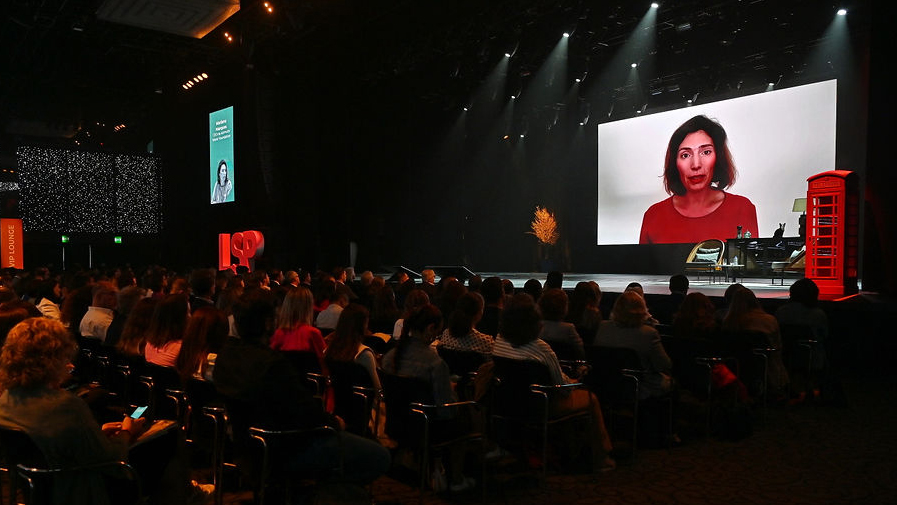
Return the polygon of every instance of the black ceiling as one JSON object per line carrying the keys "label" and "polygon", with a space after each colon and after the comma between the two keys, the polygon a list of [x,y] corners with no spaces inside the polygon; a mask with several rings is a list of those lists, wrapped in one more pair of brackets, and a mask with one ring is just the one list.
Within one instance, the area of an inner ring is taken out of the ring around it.
{"label": "black ceiling", "polygon": [[[419,90],[416,99],[447,109],[461,105],[473,94],[505,52],[514,52],[509,73],[510,86],[524,87],[558,41],[561,32],[570,31],[568,63],[571,75],[599,76],[619,51],[648,9],[649,2],[566,0],[448,0],[432,2],[401,0],[273,0],[274,14],[266,13],[261,1],[243,1],[239,12],[200,39],[106,21],[97,17],[105,0],[21,0],[7,5],[0,26],[0,128],[3,134],[0,152],[26,138],[71,139],[81,129],[100,123],[106,128],[123,123],[135,128],[148,120],[160,96],[187,92],[180,85],[195,74],[238,65],[263,68],[276,74],[335,72],[364,86],[375,87],[401,81],[404,89]],[[653,74],[637,89],[627,90],[625,84],[591,92],[610,100],[633,98],[635,103],[665,94],[677,101],[697,93],[707,97],[775,80],[784,86],[825,77],[825,69],[810,69],[807,61],[839,7],[849,7],[851,32],[863,44],[870,14],[866,0],[847,5],[818,0],[664,1],[658,10],[655,50],[650,52]],[[223,31],[235,34],[235,43],[226,43]],[[162,0],[141,0],[145,3],[166,3]]]}

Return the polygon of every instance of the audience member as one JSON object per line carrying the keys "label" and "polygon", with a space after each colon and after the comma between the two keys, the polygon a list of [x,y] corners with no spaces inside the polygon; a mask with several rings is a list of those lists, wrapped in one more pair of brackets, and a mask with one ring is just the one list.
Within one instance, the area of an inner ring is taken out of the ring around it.
{"label": "audience member", "polygon": [[191,377],[211,381],[217,354],[228,336],[229,325],[226,317],[223,312],[212,306],[203,306],[193,312],[188,321],[179,353],[175,362],[175,366],[181,378],[182,383],[186,383]]}
{"label": "audience member", "polygon": [[304,287],[300,286],[288,292],[279,311],[276,323],[276,329],[270,341],[270,347],[275,350],[282,351],[296,351],[313,352],[317,357],[321,366],[321,370],[325,370],[324,365],[324,350],[326,346],[321,331],[312,325],[313,313],[313,297],[310,291]]}
{"label": "audience member", "polygon": [[239,463],[248,464],[249,426],[276,430],[307,429],[327,425],[338,430],[336,437],[319,437],[285,463],[284,469],[295,473],[297,478],[309,473],[337,468],[342,463],[346,479],[361,484],[369,483],[389,469],[390,460],[389,451],[376,442],[340,430],[342,421],[324,412],[320,402],[305,388],[303,379],[289,361],[267,344],[274,326],[275,312],[273,295],[264,291],[257,290],[246,292],[234,306],[234,316],[240,339],[229,339],[218,355],[213,375],[213,380],[219,393],[223,395],[231,413],[235,456]]}
{"label": "audience member", "polygon": [[743,287],[733,291],[728,313],[723,321],[723,329],[730,332],[758,332],[764,335],[768,346],[775,350],[769,353],[767,364],[767,381],[769,391],[779,399],[785,396],[789,378],[782,359],[782,342],[779,325],[775,317],[767,313],[762,309],[756,296],[750,289]]}
{"label": "audience member", "polygon": [[498,277],[488,277],[483,281],[480,291],[483,297],[484,303],[484,308],[483,315],[475,328],[481,332],[490,336],[495,337],[498,333],[500,316],[504,302],[504,294],[502,288],[502,280]]}
{"label": "audience member", "polygon": [[537,303],[543,292],[543,287],[541,283],[536,279],[532,278],[527,280],[524,284],[523,289],[523,293],[530,295],[533,299]]}
{"label": "audience member", "polygon": [[57,279],[47,279],[41,281],[37,286],[35,297],[35,305],[44,317],[56,320],[61,320],[60,305],[62,292],[60,284]]}
{"label": "audience member", "polygon": [[[443,330],[442,315],[436,306],[430,304],[419,308],[406,318],[402,337],[397,347],[389,351],[383,358],[383,368],[387,373],[420,378],[431,384],[433,401],[437,404],[445,404],[458,401],[453,389],[448,366],[439,356],[431,345],[434,340]],[[449,448],[449,473],[452,478],[450,488],[454,493],[472,488],[476,481],[463,475],[464,458],[466,448],[454,445]],[[437,440],[447,438],[447,434],[458,432],[463,421],[456,419],[457,413],[454,409],[440,409],[434,414],[435,419],[431,423],[432,437]]]}
{"label": "audience member", "polygon": [[543,326],[539,338],[549,344],[559,359],[564,360],[585,360],[585,354],[583,342],[574,325],[563,320],[567,314],[568,302],[568,296],[561,288],[550,288],[543,291],[538,303],[543,319]]}
{"label": "audience member", "polygon": [[115,309],[117,306],[117,289],[114,284],[107,282],[99,282],[93,289],[93,296],[91,304],[81,320],[79,326],[79,334],[84,337],[96,339],[102,342],[105,340],[107,330],[112,321],[115,316]]}
{"label": "audience member", "polygon": [[144,353],[146,362],[168,367],[174,367],[180,350],[189,315],[189,309],[186,294],[171,294],[161,299],[156,307],[150,324],[145,334],[146,343]]}
{"label": "audience member", "polygon": [[347,306],[340,315],[339,321],[334,332],[328,336],[329,341],[325,354],[326,361],[347,362],[353,362],[362,366],[369,374],[373,387],[379,390],[381,386],[379,377],[377,373],[377,362],[374,352],[368,347],[363,344],[365,338],[368,333],[368,310],[359,304],[353,303]]}
{"label": "audience member", "polygon": [[372,283],[371,289],[372,293],[372,305],[370,311],[370,331],[389,335],[391,334],[400,315],[399,309],[396,304],[395,295],[391,286],[385,285],[374,288]]}
{"label": "audience member", "polygon": [[573,293],[569,300],[569,307],[566,320],[574,325],[582,340],[584,345],[591,345],[599,328],[602,323],[603,317],[599,307],[602,295],[599,285],[595,282],[580,281],[576,285]]}
{"label": "audience member", "polygon": [[648,372],[639,380],[639,392],[642,399],[654,396],[660,396],[670,391],[672,362],[663,347],[659,333],[651,326],[645,323],[648,311],[643,298],[633,291],[626,291],[619,296],[614,305],[609,323],[601,325],[595,339],[595,345],[610,347],[620,347],[635,350],[639,356],[642,369]]}
{"label": "audience member", "polygon": [[117,311],[115,316],[107,329],[104,345],[114,347],[116,347],[127,319],[131,311],[137,302],[145,296],[146,292],[144,288],[134,285],[130,285],[119,290],[117,297]]}
{"label": "audience member", "polygon": [[[493,349],[493,356],[517,360],[537,361],[547,367],[552,380],[551,386],[573,382],[562,371],[557,358],[549,345],[539,338],[542,325],[541,316],[536,305],[529,295],[522,293],[514,296],[508,306],[503,309],[501,323],[501,332],[496,338]],[[612,470],[617,465],[610,455],[612,445],[605,426],[599,402],[594,394],[585,389],[575,389],[568,395],[562,396],[558,395],[550,405],[552,415],[587,410],[591,413],[590,433],[597,469],[601,471]]]}
{"label": "audience member", "polygon": [[[430,269],[425,269],[421,271],[421,284],[417,287],[427,293],[430,298],[434,299],[437,290],[435,280],[436,275],[434,270]],[[442,283],[442,279],[440,279],[440,283]]]}
{"label": "audience member", "polygon": [[424,291],[415,289],[409,292],[405,299],[404,309],[398,320],[396,321],[393,329],[392,338],[397,341],[403,336],[404,320],[412,313],[421,307],[430,304],[430,300],[428,295]]}
{"label": "audience member", "polygon": [[216,286],[215,281],[215,272],[211,269],[196,269],[191,273],[190,280],[190,285],[192,292],[190,300],[191,311],[195,311],[201,307],[214,306],[213,300]]}
{"label": "audience member", "polygon": [[563,289],[563,282],[564,276],[562,272],[558,271],[552,271],[547,274],[544,289],[550,289],[554,288],[559,289]]}
{"label": "audience member", "polygon": [[483,297],[477,293],[466,293],[458,301],[454,310],[449,317],[448,326],[434,342],[435,346],[453,350],[475,352],[479,353],[486,357],[491,359],[493,340],[494,338],[479,331],[475,328],[483,314],[484,306]]}
{"label": "audience member", "polygon": [[137,302],[126,319],[116,346],[119,353],[127,357],[136,358],[138,357],[142,359],[146,342],[146,333],[151,324],[156,307],[160,300],[156,298],[143,298]]}
{"label": "audience member", "polygon": [[[142,431],[144,420],[125,416],[120,423],[108,423],[100,428],[84,400],[59,387],[69,373],[69,365],[76,352],[76,343],[61,323],[45,318],[32,318],[18,324],[10,332],[0,354],[0,422],[3,427],[23,430],[33,440],[49,463],[61,467],[71,467],[126,460],[130,443]],[[105,504],[111,501],[100,473],[83,472],[76,474],[60,474],[53,479],[51,502],[73,504]]]}

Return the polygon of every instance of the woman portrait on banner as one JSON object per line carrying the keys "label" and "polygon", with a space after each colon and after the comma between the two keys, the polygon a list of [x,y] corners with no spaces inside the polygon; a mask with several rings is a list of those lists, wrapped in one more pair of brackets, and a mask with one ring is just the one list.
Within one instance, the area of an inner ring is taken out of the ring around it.
{"label": "woman portrait on banner", "polygon": [[226,202],[231,194],[233,188],[233,184],[228,175],[228,166],[226,161],[222,159],[218,164],[217,169],[217,179],[213,189],[211,203],[222,203]]}
{"label": "woman portrait on banner", "polygon": [[755,206],[748,198],[724,191],[734,183],[737,173],[724,128],[717,122],[699,114],[684,123],[672,135],[667,147],[664,171],[664,187],[670,197],[651,206],[644,214],[639,240],[639,244],[668,243],[693,243],[708,239],[719,239],[735,238],[739,230],[745,235],[759,236]]}

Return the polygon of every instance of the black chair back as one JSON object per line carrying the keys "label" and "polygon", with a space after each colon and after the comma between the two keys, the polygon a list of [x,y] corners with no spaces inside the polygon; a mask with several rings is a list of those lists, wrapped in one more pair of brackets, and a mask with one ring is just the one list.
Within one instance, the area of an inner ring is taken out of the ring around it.
{"label": "black chair back", "polygon": [[612,404],[631,403],[638,400],[638,383],[630,376],[624,375],[624,370],[640,371],[642,367],[638,352],[632,349],[620,347],[592,346],[586,349],[587,359],[591,365],[591,370],[585,382],[599,398],[602,403]]}
{"label": "black chair back", "polygon": [[530,385],[534,384],[543,385],[552,384],[550,372],[547,366],[540,362],[529,360],[520,360],[493,356],[493,375],[496,380],[493,386],[492,414],[505,417],[516,418],[526,422],[542,422],[546,413],[541,402],[530,402],[524,400],[532,396]]}
{"label": "black chair back", "polygon": [[431,406],[434,402],[432,385],[427,381],[421,378],[383,373],[381,379],[386,407],[386,422],[385,433],[401,445],[411,445],[416,448],[423,439],[421,431],[423,427],[418,418],[412,415],[410,408],[411,403],[419,403]]}
{"label": "black chair back", "polygon": [[[327,358],[325,363],[328,368],[334,403],[334,413],[345,421],[347,431],[361,435],[366,434],[376,393],[373,389],[373,382],[370,374],[367,369],[353,361],[338,361]],[[367,388],[362,391],[358,388]]]}
{"label": "black chair back", "polygon": [[320,374],[322,371],[320,362],[317,355],[311,351],[281,351],[282,355],[289,361],[300,375],[304,377],[309,373],[315,373]]}
{"label": "black chair back", "polygon": [[464,351],[446,348],[443,346],[438,346],[437,352],[441,358],[445,361],[448,366],[451,373],[463,377],[468,375],[477,371],[482,364],[487,360],[486,356],[478,352],[472,351]]}

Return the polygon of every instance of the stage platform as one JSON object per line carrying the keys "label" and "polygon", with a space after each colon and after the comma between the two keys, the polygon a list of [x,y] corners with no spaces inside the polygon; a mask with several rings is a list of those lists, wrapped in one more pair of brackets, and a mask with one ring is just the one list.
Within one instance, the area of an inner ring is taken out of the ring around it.
{"label": "stage platform", "polygon": [[[564,273],[563,289],[572,290],[579,281],[597,281],[603,293],[621,293],[633,281],[641,284],[645,293],[658,295],[669,294],[669,275]],[[781,299],[786,300],[789,296],[789,287],[798,278],[784,278],[784,285],[780,285],[781,279],[776,279],[774,285],[771,278],[746,277],[737,279],[738,282],[752,290],[758,298]],[[711,279],[705,276],[690,275],[689,280],[689,292],[699,292],[711,297],[722,297],[732,281],[726,282],[721,276]],[[516,288],[521,289],[526,281],[533,278],[538,280],[544,285],[547,273],[541,272],[476,272],[483,278],[494,276],[511,280]],[[874,295],[874,293],[860,293],[864,295]]]}

